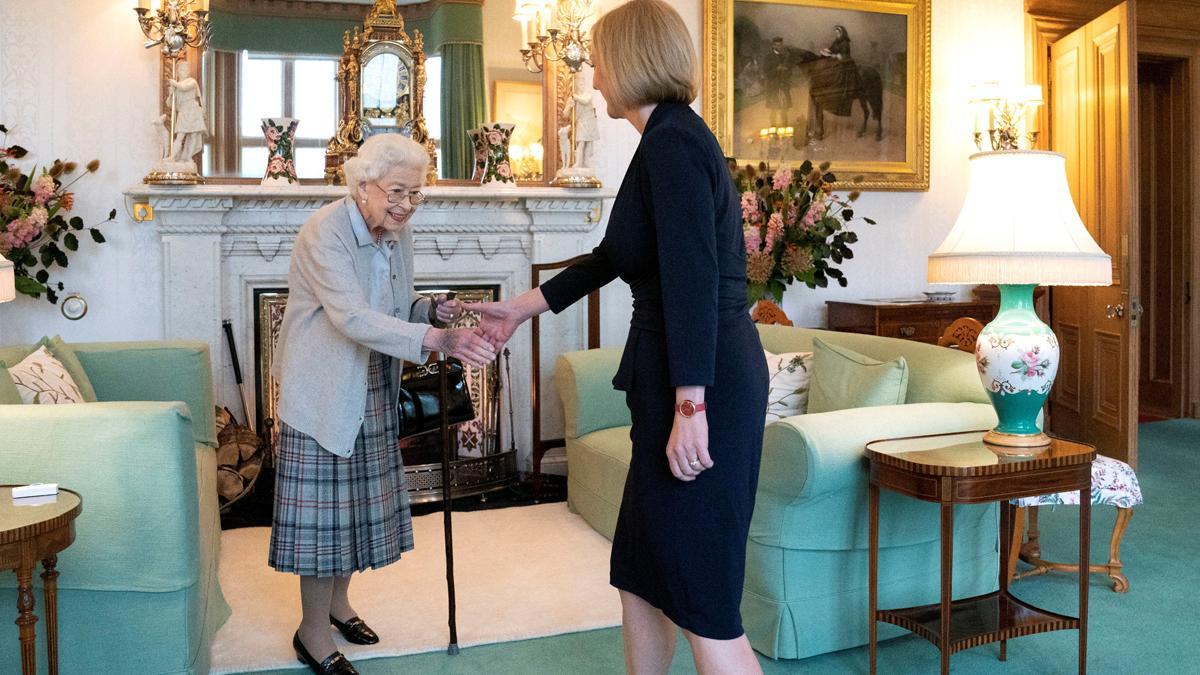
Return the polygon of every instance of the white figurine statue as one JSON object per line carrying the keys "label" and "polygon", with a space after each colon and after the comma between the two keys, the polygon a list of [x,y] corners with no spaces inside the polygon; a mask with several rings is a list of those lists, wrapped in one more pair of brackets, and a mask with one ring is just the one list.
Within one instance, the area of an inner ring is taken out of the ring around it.
{"label": "white figurine statue", "polygon": [[202,104],[200,85],[190,74],[190,64],[182,60],[177,67],[178,79],[168,81],[174,101],[175,116],[174,134],[172,146],[171,159],[177,162],[188,162],[202,150],[204,136],[207,132]]}
{"label": "white figurine statue", "polygon": [[[562,167],[558,171],[552,184],[557,186],[574,187],[602,187],[592,165],[596,142],[599,138],[598,122],[591,85],[591,78],[588,70],[584,69],[572,75],[572,124],[559,129],[559,144],[562,162]],[[574,133],[572,146],[572,128]]]}
{"label": "white figurine statue", "polygon": [[575,160],[572,166],[576,168],[591,169],[595,142],[599,137],[599,132],[597,115],[590,86],[591,82],[590,76],[585,76],[586,70],[582,70],[573,77],[573,97],[575,117]]}

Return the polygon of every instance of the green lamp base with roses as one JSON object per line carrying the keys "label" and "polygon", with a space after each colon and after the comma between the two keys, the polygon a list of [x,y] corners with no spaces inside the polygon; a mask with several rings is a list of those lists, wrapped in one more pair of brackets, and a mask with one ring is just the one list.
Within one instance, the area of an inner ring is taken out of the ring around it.
{"label": "green lamp base with roses", "polygon": [[1050,445],[1050,439],[1038,427],[1037,418],[1051,390],[1059,365],[1059,344],[1051,328],[1040,320],[1034,309],[1033,298],[1034,284],[999,284],[1001,306],[994,320],[983,328],[976,343],[975,354],[980,377],[999,418],[997,426],[985,435],[984,441],[995,445],[1020,448],[1038,448]]}

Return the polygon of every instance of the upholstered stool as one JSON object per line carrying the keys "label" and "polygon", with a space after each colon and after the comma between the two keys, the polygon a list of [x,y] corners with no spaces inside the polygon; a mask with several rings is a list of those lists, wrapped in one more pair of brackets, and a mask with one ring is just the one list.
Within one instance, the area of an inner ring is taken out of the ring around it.
{"label": "upholstered stool", "polygon": [[[1128,592],[1129,583],[1122,570],[1119,554],[1120,543],[1132,514],[1133,507],[1142,503],[1143,499],[1135,472],[1127,463],[1098,454],[1092,465],[1091,504],[1111,505],[1118,510],[1110,543],[1110,561],[1106,564],[1090,566],[1090,573],[1105,573],[1113,580],[1113,591],[1120,593]],[[1029,576],[1045,574],[1052,570],[1078,572],[1078,565],[1049,562],[1041,559],[1038,526],[1038,507],[1045,505],[1079,505],[1079,493],[1073,491],[1012,500],[1011,504],[1017,507],[1013,530],[1013,539],[1008,567],[1010,578],[1014,580]],[[1016,574],[1017,555],[1021,560],[1033,566],[1030,570]],[[1028,509],[1029,533],[1025,536],[1025,510]]]}

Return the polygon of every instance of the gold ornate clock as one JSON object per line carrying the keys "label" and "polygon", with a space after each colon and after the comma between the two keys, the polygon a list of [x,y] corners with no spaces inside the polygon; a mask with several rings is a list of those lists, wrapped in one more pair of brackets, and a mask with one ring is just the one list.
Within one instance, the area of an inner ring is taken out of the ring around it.
{"label": "gold ornate clock", "polygon": [[376,0],[360,31],[357,27],[345,33],[343,41],[344,47],[337,74],[341,98],[340,115],[337,132],[327,145],[325,179],[329,184],[344,184],[343,163],[354,154],[366,138],[379,133],[401,133],[424,145],[431,159],[428,183],[437,182],[436,148],[428,133],[423,112],[423,95],[426,79],[423,35],[415,29],[411,36],[404,30],[404,21],[393,0]]}

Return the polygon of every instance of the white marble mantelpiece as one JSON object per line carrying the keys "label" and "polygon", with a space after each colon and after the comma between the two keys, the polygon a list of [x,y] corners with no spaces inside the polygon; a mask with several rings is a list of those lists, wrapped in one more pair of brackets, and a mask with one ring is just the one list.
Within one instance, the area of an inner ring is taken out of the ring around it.
{"label": "white marble mantelpiece", "polygon": [[[155,217],[142,225],[155,228],[161,239],[163,282],[163,334],[166,339],[202,339],[210,344],[218,404],[240,413],[239,395],[220,323],[231,319],[244,378],[252,397],[256,386],[253,301],[255,289],[285,287],[291,250],[296,233],[314,210],[346,194],[345,187],[323,186],[265,187],[253,185],[139,186],[124,191],[132,201],[151,205]],[[420,285],[478,284],[499,286],[501,297],[513,297],[530,288],[530,263],[563,260],[591,249],[605,200],[613,196],[612,191],[547,188],[486,188],[474,186],[432,186],[413,220],[416,283]],[[516,441],[522,466],[528,463],[531,421],[527,403],[530,399],[530,341],[528,327],[521,328],[510,343]],[[553,340],[562,349],[583,348],[586,334],[581,312],[579,321]]]}

